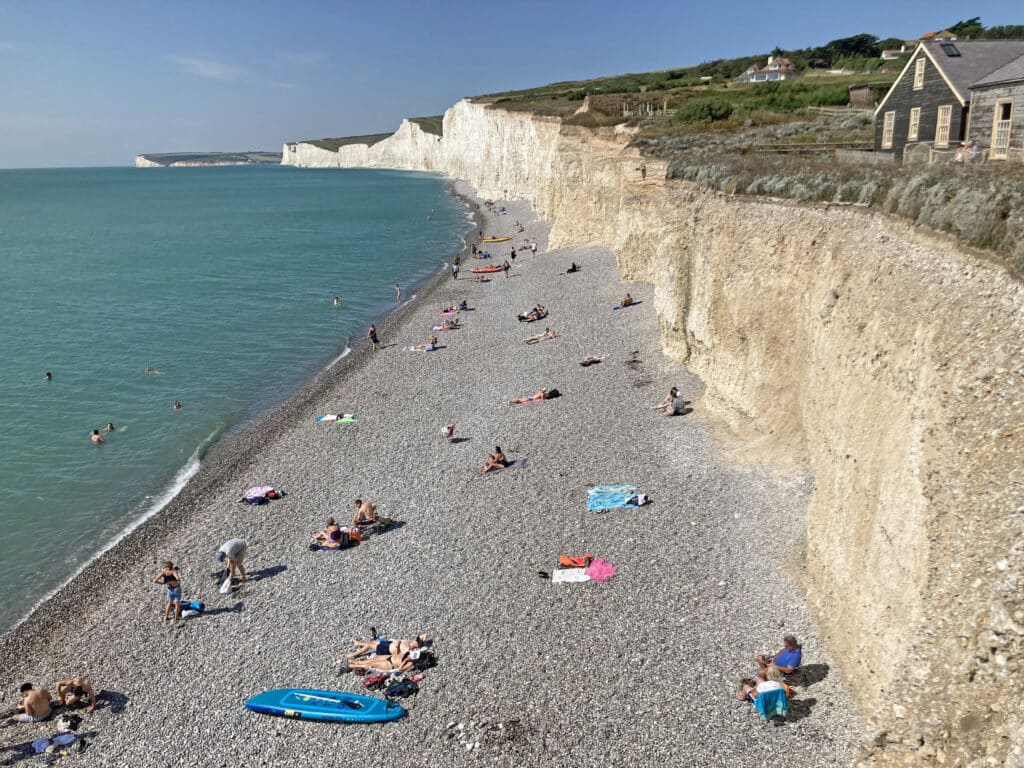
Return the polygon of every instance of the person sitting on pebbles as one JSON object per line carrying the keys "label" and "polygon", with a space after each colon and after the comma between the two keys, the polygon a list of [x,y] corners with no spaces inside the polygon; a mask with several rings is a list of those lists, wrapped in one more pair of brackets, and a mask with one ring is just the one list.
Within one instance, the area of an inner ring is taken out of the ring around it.
{"label": "person sitting on pebbles", "polygon": [[51,704],[52,699],[48,691],[36,688],[30,683],[24,683],[19,690],[23,697],[22,703],[15,707],[13,715],[4,721],[0,725],[7,726],[17,723],[33,723],[40,722],[49,717],[52,711]]}
{"label": "person sitting on pebbles", "polygon": [[357,528],[361,525],[377,523],[376,506],[370,502],[359,499],[355,499],[354,504],[357,510],[352,522],[352,527]]}
{"label": "person sitting on pebbles", "polygon": [[670,416],[678,415],[684,410],[685,402],[676,387],[672,387],[669,392],[661,403],[653,407],[664,411],[665,415]]}
{"label": "person sitting on pebbles", "polygon": [[500,470],[506,468],[510,463],[499,446],[495,446],[494,452],[490,454],[481,471],[483,473]]}
{"label": "person sitting on pebbles", "polygon": [[56,681],[55,686],[57,702],[62,706],[70,707],[79,706],[89,701],[85,711],[89,713],[93,712],[97,705],[97,697],[90,677],[82,675],[68,679]]}
{"label": "person sitting on pebbles", "polygon": [[343,539],[342,530],[333,517],[329,517],[323,529],[314,535],[314,543],[323,548],[334,549],[341,548]]}
{"label": "person sitting on pebbles", "polygon": [[802,660],[802,649],[794,635],[786,635],[783,639],[784,643],[783,647],[773,655],[757,654],[755,659],[761,669],[777,668],[784,674],[790,674],[798,668]]}
{"label": "person sitting on pebbles", "polygon": [[621,308],[632,306],[636,302],[628,291],[627,293],[621,300],[619,306]]}

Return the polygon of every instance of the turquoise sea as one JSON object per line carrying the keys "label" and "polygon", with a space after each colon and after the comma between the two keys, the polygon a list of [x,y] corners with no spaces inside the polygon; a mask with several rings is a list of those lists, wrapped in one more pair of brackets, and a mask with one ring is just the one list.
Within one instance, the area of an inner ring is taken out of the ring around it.
{"label": "turquoise sea", "polygon": [[[469,226],[467,206],[449,194],[444,180],[433,175],[371,170],[297,170],[286,166],[164,169],[77,169],[0,171],[0,264],[4,289],[0,312],[4,357],[0,372],[0,419],[6,436],[0,445],[0,632],[6,630],[132,525],[167,502],[196,470],[204,450],[228,428],[287,398],[346,351],[348,338],[361,340],[371,320],[393,307],[395,282],[408,294],[456,253]],[[112,421],[117,429],[94,446],[88,435]]]}

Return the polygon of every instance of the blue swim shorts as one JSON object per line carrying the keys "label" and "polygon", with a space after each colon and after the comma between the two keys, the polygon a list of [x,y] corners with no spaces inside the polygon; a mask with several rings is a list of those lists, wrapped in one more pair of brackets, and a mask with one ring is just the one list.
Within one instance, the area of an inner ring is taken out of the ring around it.
{"label": "blue swim shorts", "polygon": [[172,588],[168,588],[166,591],[167,597],[167,602],[180,602],[182,598],[182,590],[180,586]]}

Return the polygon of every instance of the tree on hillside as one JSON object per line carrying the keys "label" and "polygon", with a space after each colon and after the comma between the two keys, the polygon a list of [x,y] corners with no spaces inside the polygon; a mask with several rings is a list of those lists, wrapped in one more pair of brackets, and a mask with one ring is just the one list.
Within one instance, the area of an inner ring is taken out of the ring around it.
{"label": "tree on hillside", "polygon": [[896,38],[887,38],[878,42],[878,46],[880,50],[889,50],[898,49],[905,44],[905,40],[901,38]]}
{"label": "tree on hillside", "polygon": [[1003,25],[992,27],[986,30],[982,36],[986,39],[1012,39],[1017,40],[1024,39],[1024,25]]}
{"label": "tree on hillside", "polygon": [[973,17],[973,18],[959,21],[955,24],[946,28],[960,38],[978,38],[984,35],[985,29],[981,22],[980,17]]}

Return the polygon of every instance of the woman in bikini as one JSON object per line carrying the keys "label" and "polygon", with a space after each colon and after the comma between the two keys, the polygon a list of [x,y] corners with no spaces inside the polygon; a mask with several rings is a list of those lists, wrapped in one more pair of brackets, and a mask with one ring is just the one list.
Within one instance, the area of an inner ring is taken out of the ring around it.
{"label": "woman in bikini", "polygon": [[428,640],[427,635],[422,634],[412,639],[400,640],[391,640],[387,638],[378,638],[368,641],[353,639],[356,650],[345,655],[347,659],[353,659],[372,654],[379,656],[390,656],[403,654],[423,647]]}
{"label": "woman in bikini", "polygon": [[348,670],[372,670],[405,672],[412,669],[421,652],[417,649],[408,651],[374,656],[366,659],[350,660],[348,664]]}
{"label": "woman in bikini", "polygon": [[481,470],[482,474],[490,471],[503,469],[510,464],[499,446],[495,446],[495,452],[490,454],[484,466]]}

